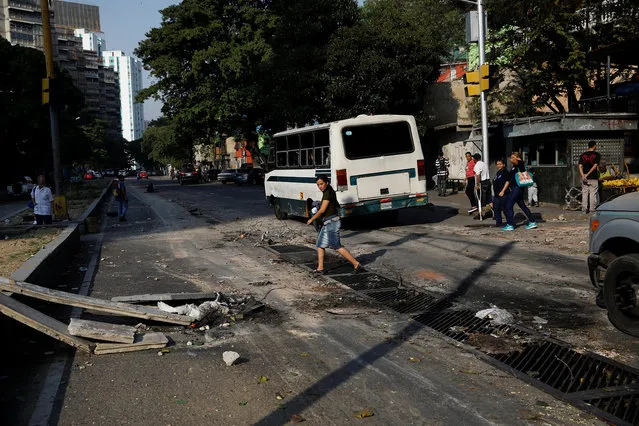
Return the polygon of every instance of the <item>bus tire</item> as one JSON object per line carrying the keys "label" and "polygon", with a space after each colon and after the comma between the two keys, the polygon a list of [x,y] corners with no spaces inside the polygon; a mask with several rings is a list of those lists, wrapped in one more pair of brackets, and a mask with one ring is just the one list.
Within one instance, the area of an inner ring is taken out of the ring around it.
{"label": "bus tire", "polygon": [[277,219],[282,220],[286,220],[288,216],[286,212],[282,210],[278,199],[274,199],[274,212]]}
{"label": "bus tire", "polygon": [[609,320],[616,328],[625,333],[639,338],[639,254],[628,254],[617,258],[610,264],[606,271],[604,282],[604,298]]}

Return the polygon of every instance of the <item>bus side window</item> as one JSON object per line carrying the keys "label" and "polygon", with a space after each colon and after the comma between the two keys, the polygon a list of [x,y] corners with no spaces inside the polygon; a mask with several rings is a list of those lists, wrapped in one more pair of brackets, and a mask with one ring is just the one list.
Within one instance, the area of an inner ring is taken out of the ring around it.
{"label": "bus side window", "polygon": [[276,166],[279,167],[287,167],[287,154],[286,150],[281,152],[277,152],[276,161]]}
{"label": "bus side window", "polygon": [[315,166],[325,166],[330,164],[330,150],[329,129],[322,129],[314,132],[314,144],[315,148],[314,152]]}
{"label": "bus side window", "polygon": [[288,166],[291,167],[298,167],[299,165],[299,151],[288,151]]}

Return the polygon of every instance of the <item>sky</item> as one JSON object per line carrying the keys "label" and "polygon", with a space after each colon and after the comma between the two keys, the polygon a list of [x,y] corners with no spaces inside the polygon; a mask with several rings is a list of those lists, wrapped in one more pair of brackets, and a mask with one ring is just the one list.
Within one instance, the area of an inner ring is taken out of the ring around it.
{"label": "sky", "polygon": [[[139,42],[145,38],[145,34],[152,28],[161,26],[161,19],[160,10],[172,4],[178,4],[180,0],[72,0],[76,2],[99,6],[101,27],[107,42],[107,50],[118,50],[123,51],[128,55],[133,56],[133,52]],[[162,104],[152,100],[144,102],[144,114],[145,120],[152,120],[160,116]],[[148,71],[143,71],[143,82],[145,88],[152,84]]]}

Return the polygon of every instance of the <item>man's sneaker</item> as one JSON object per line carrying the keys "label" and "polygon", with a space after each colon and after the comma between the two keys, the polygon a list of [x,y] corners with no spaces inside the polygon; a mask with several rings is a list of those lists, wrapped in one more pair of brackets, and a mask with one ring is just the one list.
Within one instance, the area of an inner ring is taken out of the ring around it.
{"label": "man's sneaker", "polygon": [[502,231],[514,231],[515,227],[511,225],[507,225],[503,227],[502,226]]}
{"label": "man's sneaker", "polygon": [[473,207],[468,210],[468,214],[471,214],[477,211],[478,209],[477,207]]}
{"label": "man's sneaker", "polygon": [[536,222],[530,222],[526,225],[526,229],[533,229],[537,228],[537,226]]}

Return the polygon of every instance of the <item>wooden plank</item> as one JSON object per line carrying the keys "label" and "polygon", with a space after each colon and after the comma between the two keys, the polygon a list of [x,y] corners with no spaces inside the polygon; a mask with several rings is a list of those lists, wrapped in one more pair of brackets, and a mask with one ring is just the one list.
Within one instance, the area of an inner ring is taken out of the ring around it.
{"label": "wooden plank", "polygon": [[151,349],[157,349],[164,348],[168,343],[168,338],[162,333],[147,333],[145,334],[137,334],[135,337],[135,342],[130,344],[118,343],[98,343],[95,348],[94,353],[99,355],[100,354],[121,353],[128,352]]}
{"label": "wooden plank", "polygon": [[115,302],[134,303],[142,303],[164,301],[168,301],[211,300],[215,300],[219,294],[215,292],[213,293],[175,293],[153,294],[147,294],[127,296],[119,296],[111,298],[111,301]]}
{"label": "wooden plank", "polygon": [[79,307],[112,314],[182,325],[190,325],[193,320],[187,316],[167,313],[155,308],[134,305],[111,301],[55,290],[25,282],[16,281],[4,277],[0,277],[0,290],[4,290],[55,303]]}
{"label": "wooden plank", "polygon": [[20,322],[32,328],[70,345],[87,353],[91,353],[93,344],[85,339],[73,336],[67,331],[67,325],[36,310],[10,297],[0,293],[0,310],[3,314]]}
{"label": "wooden plank", "polygon": [[68,327],[68,330],[71,335],[111,342],[126,343],[133,343],[136,331],[135,327],[80,319],[72,318]]}

